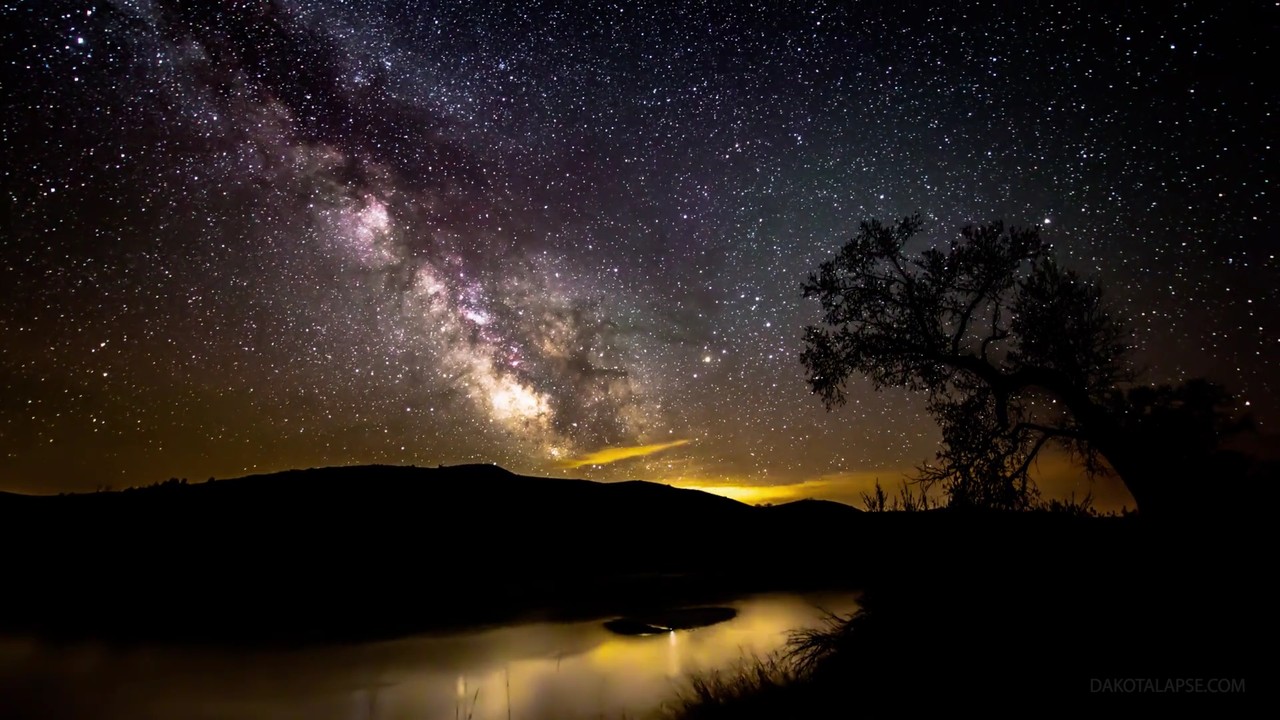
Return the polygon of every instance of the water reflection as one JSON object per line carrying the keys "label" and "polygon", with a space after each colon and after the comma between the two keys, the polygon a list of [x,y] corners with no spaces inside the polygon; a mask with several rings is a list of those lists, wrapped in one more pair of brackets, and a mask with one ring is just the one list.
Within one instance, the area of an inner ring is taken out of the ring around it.
{"label": "water reflection", "polygon": [[291,651],[241,652],[150,647],[121,649],[92,644],[63,646],[0,639],[0,717],[160,719],[221,718],[336,720],[425,720],[469,717],[475,720],[642,717],[670,697],[685,673],[728,667],[745,655],[770,653],[785,643],[787,631],[818,622],[822,609],[849,613],[855,606],[850,594],[757,596],[731,604],[740,612],[734,620],[708,627],[644,637],[624,637],[607,632],[599,622],[523,624],[448,636],[417,637],[381,643]]}

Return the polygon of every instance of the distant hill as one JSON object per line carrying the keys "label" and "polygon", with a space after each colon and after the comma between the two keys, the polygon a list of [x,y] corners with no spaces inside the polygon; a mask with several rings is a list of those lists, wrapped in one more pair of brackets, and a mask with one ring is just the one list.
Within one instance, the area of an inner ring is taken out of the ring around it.
{"label": "distant hill", "polygon": [[830,558],[795,552],[798,539],[849,530],[864,513],[837,503],[806,502],[758,508],[704,492],[639,481],[610,483],[518,476],[492,464],[434,468],[367,466],[299,470],[193,484],[174,482],[123,491],[55,496],[0,495],[0,538],[11,551],[7,573],[17,591],[0,600],[0,628],[182,639],[324,639],[383,635],[469,623],[497,621],[535,611],[574,615],[709,599],[731,592],[832,584]]}

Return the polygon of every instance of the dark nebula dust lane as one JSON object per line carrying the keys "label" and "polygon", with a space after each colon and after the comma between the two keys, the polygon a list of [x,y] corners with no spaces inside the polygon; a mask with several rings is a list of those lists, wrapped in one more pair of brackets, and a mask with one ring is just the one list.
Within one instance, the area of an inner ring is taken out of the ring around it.
{"label": "dark nebula dust lane", "polygon": [[969,222],[1036,223],[1067,266],[1096,275],[1133,329],[1137,360],[1157,383],[1208,375],[1225,383],[1267,428],[1278,410],[1274,169],[1276,7],[1263,4],[973,3],[451,3],[306,0],[52,2],[1,2],[3,223],[0,227],[0,481],[5,489],[47,492],[330,464],[496,462],[517,471],[660,480],[731,489],[745,499],[800,492],[849,499],[877,476],[890,482],[933,454],[938,435],[918,398],[855,386],[849,406],[831,415],[808,393],[799,359],[801,329],[816,311],[800,299],[800,282],[864,220],[922,212],[931,241],[943,242]]}

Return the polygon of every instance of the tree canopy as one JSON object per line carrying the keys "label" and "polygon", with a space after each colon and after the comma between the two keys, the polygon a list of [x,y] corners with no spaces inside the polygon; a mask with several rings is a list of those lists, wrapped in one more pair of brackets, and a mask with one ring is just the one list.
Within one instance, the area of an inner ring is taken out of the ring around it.
{"label": "tree canopy", "polygon": [[1217,387],[1206,383],[1190,389],[1123,389],[1134,377],[1129,360],[1128,331],[1107,307],[1097,283],[1057,264],[1036,227],[1006,227],[1000,222],[967,227],[946,245],[910,249],[923,227],[918,215],[886,225],[874,220],[862,223],[857,233],[803,284],[803,293],[821,304],[821,323],[805,328],[802,361],[808,371],[808,384],[830,410],[844,402],[849,377],[864,374],[876,388],[899,387],[927,393],[929,411],[941,426],[943,441],[935,463],[922,468],[918,480],[942,484],[953,504],[1012,509],[1026,508],[1036,497],[1029,473],[1042,448],[1055,443],[1071,451],[1091,473],[1114,469],[1144,511],[1163,505],[1169,495],[1154,474],[1169,463],[1153,461],[1152,427],[1166,433],[1174,425],[1212,445],[1221,426],[1203,420],[1228,399]]}

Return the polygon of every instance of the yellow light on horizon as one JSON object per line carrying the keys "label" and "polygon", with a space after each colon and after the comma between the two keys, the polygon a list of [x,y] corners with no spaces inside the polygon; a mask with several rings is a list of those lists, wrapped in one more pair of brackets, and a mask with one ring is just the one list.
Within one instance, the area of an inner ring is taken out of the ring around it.
{"label": "yellow light on horizon", "polygon": [[695,482],[677,482],[670,483],[676,487],[709,493],[748,504],[775,503],[789,502],[807,497],[803,484],[789,484],[783,485],[707,484]]}

